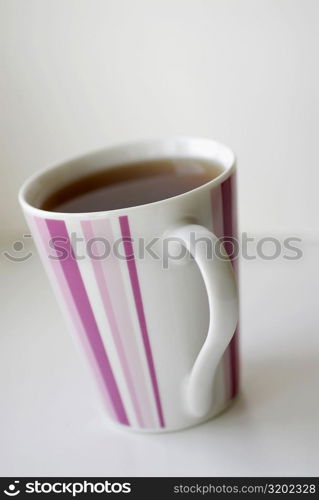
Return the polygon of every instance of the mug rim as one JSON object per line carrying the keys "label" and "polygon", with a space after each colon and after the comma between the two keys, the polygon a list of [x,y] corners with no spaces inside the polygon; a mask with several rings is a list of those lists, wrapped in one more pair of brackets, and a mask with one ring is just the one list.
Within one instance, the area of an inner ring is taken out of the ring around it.
{"label": "mug rim", "polygon": [[[178,200],[208,187],[212,188],[224,182],[234,171],[236,167],[236,158],[232,149],[220,142],[206,137],[190,136],[169,136],[169,137],[123,142],[101,148],[77,155],[71,157],[48,166],[37,171],[26,179],[19,191],[18,196],[19,202],[23,210],[32,215],[48,219],[83,218],[94,218],[126,212],[149,207],[153,207]],[[166,146],[168,153],[158,154],[149,156],[145,154],[140,158],[134,158],[134,153],[130,160],[132,161],[122,160],[118,165],[110,163],[109,167],[115,168],[132,163],[133,164],[140,161],[157,160],[168,158],[172,158],[174,154],[169,154],[169,149],[182,145],[187,146],[197,146],[199,151],[198,154],[184,153],[174,158],[192,158],[202,160],[207,160],[218,163],[222,170],[215,178],[197,187],[184,192],[180,194],[153,202],[115,209],[89,212],[58,212],[46,210],[37,207],[26,199],[28,194],[37,182],[42,178],[55,171],[70,168],[79,164],[84,161],[97,158],[101,155],[109,156],[113,154],[123,154],[129,150],[137,150],[140,148],[150,148],[158,146]],[[201,155],[201,149],[209,151],[215,151],[215,155],[211,154]]]}

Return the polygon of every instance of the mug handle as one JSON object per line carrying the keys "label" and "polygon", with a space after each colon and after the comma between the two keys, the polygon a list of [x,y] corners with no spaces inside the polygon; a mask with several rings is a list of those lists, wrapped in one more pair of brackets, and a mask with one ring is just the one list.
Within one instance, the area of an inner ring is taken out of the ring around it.
{"label": "mug handle", "polygon": [[224,258],[217,257],[214,252],[212,259],[208,260],[202,245],[195,251],[191,248],[190,235],[195,235],[196,240],[206,238],[211,242],[214,249],[218,238],[211,231],[200,225],[191,224],[178,227],[171,236],[178,238],[195,260],[200,270],[207,292],[210,315],[209,326],[206,339],[185,382],[185,393],[187,409],[193,415],[197,417],[204,417],[210,410],[213,398],[213,383],[216,370],[224,352],[233,336],[238,320],[238,293],[232,266],[227,254],[222,244],[219,245]]}

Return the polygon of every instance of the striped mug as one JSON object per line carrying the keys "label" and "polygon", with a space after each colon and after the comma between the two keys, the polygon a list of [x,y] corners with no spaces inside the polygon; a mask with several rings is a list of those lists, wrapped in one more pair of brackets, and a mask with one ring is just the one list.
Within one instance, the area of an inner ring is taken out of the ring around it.
{"label": "striped mug", "polygon": [[[19,199],[38,250],[67,320],[99,384],[109,419],[125,428],[156,432],[182,429],[208,420],[226,408],[238,392],[238,300],[236,282],[236,260],[232,258],[233,239],[236,235],[235,176],[235,161],[233,153],[223,145],[208,139],[178,137],[117,146],[76,158],[33,175],[20,189]],[[219,167],[219,175],[206,184],[174,197],[140,206],[92,213],[60,213],[40,210],[41,202],[55,190],[89,172],[136,162],[167,158],[194,158],[212,162]],[[164,246],[159,244],[159,259],[145,252],[142,259],[138,248],[139,241],[150,242],[155,238],[158,244],[167,239],[177,251],[185,249],[182,260],[172,259],[167,266],[163,265]],[[123,245],[121,256],[111,251],[105,260],[88,254],[87,245],[94,240],[97,249],[106,240],[111,247],[119,242]],[[197,242],[209,242],[214,249],[219,247],[219,255],[214,251],[210,257],[204,245],[192,246],[190,236]],[[82,249],[74,250],[75,240]]]}

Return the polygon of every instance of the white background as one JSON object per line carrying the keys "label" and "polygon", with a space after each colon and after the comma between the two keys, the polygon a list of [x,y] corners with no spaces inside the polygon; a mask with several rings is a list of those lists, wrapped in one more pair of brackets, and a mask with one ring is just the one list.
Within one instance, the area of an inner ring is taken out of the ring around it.
{"label": "white background", "polygon": [[318,249],[318,90],[319,2],[315,0],[100,0],[0,0],[0,129],[0,201],[3,245],[7,250],[26,228],[16,200],[17,190],[24,179],[39,168],[89,150],[128,140],[177,134],[213,137],[231,146],[238,156],[240,228],[253,234],[306,234],[302,245],[304,256],[299,262],[242,261],[242,394],[232,409],[214,421],[185,432],[163,435],[138,436],[110,430],[85,368],[77,357],[37,257],[20,266],[1,257],[1,307],[0,364],[1,396],[0,475],[317,475],[319,418],[318,381]]}
{"label": "white background", "polygon": [[243,230],[258,232],[268,231],[317,230],[319,203],[317,194],[318,170],[317,152],[319,92],[318,50],[319,42],[319,2],[315,0],[78,0],[0,0],[1,73],[0,82],[0,128],[1,208],[4,212],[6,231],[19,230],[24,224],[15,198],[20,183],[35,170],[70,156],[113,143],[140,138],[180,134],[205,136],[217,139],[231,146],[238,156],[241,226]]}

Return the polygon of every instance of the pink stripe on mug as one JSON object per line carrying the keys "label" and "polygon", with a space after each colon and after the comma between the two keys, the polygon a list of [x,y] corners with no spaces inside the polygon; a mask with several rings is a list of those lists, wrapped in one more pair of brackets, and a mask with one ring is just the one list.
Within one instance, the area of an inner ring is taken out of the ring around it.
{"label": "pink stripe on mug", "polygon": [[45,219],[28,216],[28,223],[32,231],[33,237],[42,261],[48,274],[51,279],[60,303],[65,311],[67,318],[71,322],[73,331],[82,344],[82,347],[97,381],[101,392],[103,396],[103,401],[112,419],[117,420],[117,415],[114,409],[113,404],[98,366],[76,307],[71,293],[63,272],[61,265],[53,248],[49,245],[51,238]]}
{"label": "pink stripe on mug", "polygon": [[[130,292],[126,289],[124,281],[124,270],[125,262],[120,260],[115,254],[114,251],[110,251],[108,257],[102,261],[100,267],[106,284],[108,284],[108,288],[114,314],[116,318],[117,326],[130,372],[137,400],[141,410],[145,427],[150,428],[154,428],[159,427],[159,422],[153,409],[156,405],[153,401],[154,397],[150,390],[148,381],[146,380],[144,366],[145,365],[147,370],[147,362],[145,356],[139,347],[135,334],[135,330],[133,318],[133,312],[130,308],[128,296]],[[105,219],[90,221],[82,221],[82,226],[89,223],[92,229],[91,236],[106,240],[111,247],[114,246],[116,240],[110,219]],[[117,219],[115,224],[118,225]]]}
{"label": "pink stripe on mug", "polygon": [[127,264],[129,272],[136,309],[139,321],[146,355],[152,383],[160,424],[161,427],[165,427],[164,419],[161,401],[155,368],[148,332],[139,282],[136,265],[135,261],[131,235],[128,218],[127,216],[120,216],[119,220],[123,239],[123,243],[125,251]]}
{"label": "pink stripe on mug", "polygon": [[[232,264],[234,268],[237,279],[238,281],[237,263],[237,259],[233,259],[232,256],[234,249],[230,241],[227,242],[227,238],[237,238],[236,215],[236,211],[235,206],[236,202],[235,198],[236,192],[236,173],[233,173],[226,181],[221,184],[221,188],[222,194],[224,227],[223,234],[226,239],[225,248],[231,259]],[[239,332],[237,326],[229,346],[231,370],[231,389],[230,396],[231,398],[235,397],[238,391],[239,382],[238,339]]]}
{"label": "pink stripe on mug", "polygon": [[108,358],[107,354],[104,348],[98,328],[77,263],[73,253],[65,223],[60,220],[47,219],[46,222],[51,238],[59,241],[59,246],[65,249],[65,258],[61,258],[59,261],[70,291],[83,325],[92,350],[96,359],[98,366],[111,399],[119,422],[126,425],[130,425],[128,419]]}

